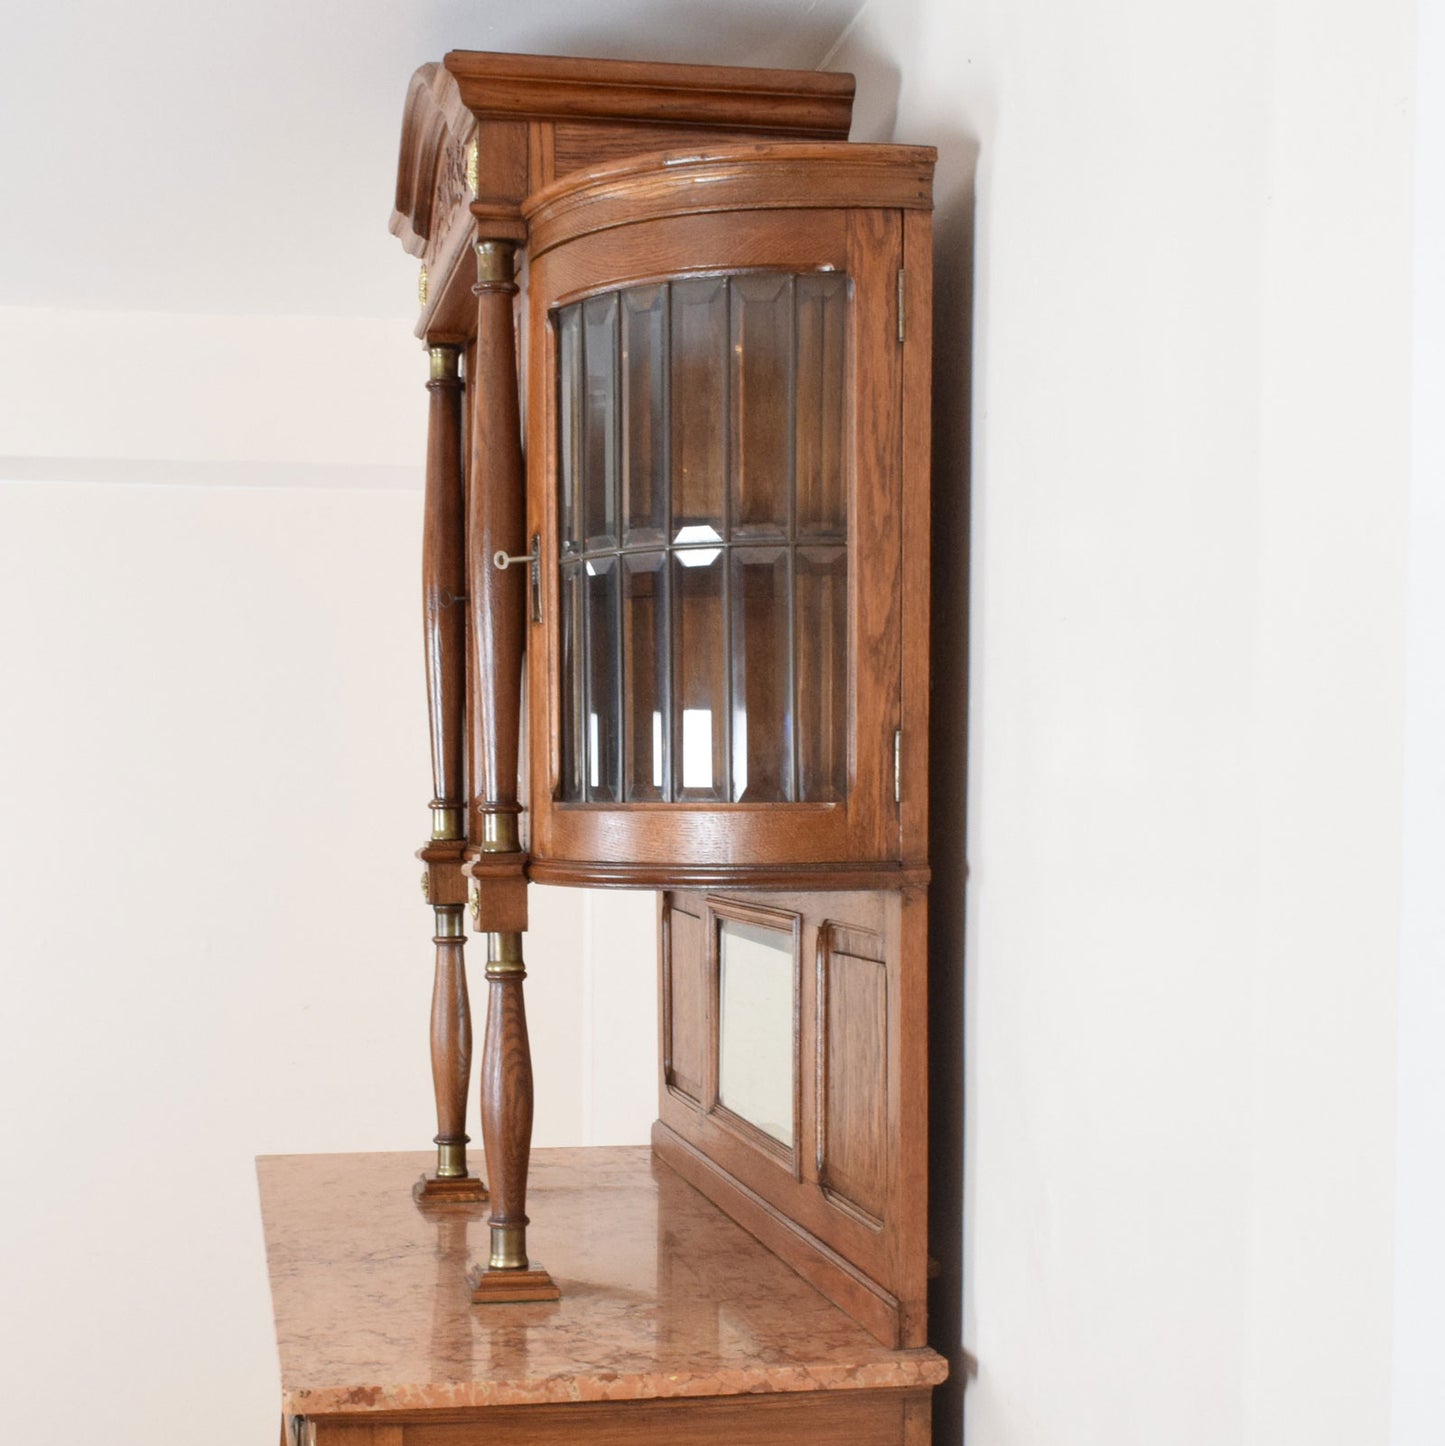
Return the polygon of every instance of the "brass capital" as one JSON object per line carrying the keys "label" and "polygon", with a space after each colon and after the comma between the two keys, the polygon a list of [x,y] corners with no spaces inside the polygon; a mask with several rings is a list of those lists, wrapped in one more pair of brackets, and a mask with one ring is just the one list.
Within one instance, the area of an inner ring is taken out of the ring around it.
{"label": "brass capital", "polygon": [[458,365],[460,348],[454,345],[444,344],[432,344],[428,349],[430,364],[430,379],[434,381],[454,381],[458,379]]}
{"label": "brass capital", "polygon": [[478,290],[515,290],[514,275],[514,262],[515,242],[504,240],[479,240],[474,243],[477,261]]}

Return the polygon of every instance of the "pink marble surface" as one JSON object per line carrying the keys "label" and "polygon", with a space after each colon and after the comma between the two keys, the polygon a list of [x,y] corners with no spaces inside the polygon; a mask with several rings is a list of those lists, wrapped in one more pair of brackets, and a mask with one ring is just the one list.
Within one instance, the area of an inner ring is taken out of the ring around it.
{"label": "pink marble surface", "polygon": [[876,1341],[643,1148],[535,1151],[529,1186],[529,1250],[562,1287],[560,1303],[472,1306],[465,1271],[485,1256],[487,1205],[417,1208],[409,1189],[430,1160],[425,1154],[352,1154],[262,1157],[258,1166],[286,1413],[352,1412],[934,1385],[946,1376],[946,1362],[929,1350],[893,1351]]}

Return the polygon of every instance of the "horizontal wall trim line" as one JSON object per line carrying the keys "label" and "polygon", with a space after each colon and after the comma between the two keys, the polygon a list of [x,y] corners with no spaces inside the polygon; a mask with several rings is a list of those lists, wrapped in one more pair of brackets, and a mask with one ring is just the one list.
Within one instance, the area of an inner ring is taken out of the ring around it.
{"label": "horizontal wall trim line", "polygon": [[31,457],[0,457],[0,482],[143,485],[309,489],[349,489],[421,492],[424,468],[373,464],[157,459]]}

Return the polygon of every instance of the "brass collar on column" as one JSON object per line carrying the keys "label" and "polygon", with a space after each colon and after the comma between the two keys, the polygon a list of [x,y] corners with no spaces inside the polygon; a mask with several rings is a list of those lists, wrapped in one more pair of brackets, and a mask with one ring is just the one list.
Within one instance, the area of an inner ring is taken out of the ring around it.
{"label": "brass collar on column", "polygon": [[444,344],[433,344],[428,347],[430,363],[430,380],[435,381],[456,381],[459,374],[458,367],[460,348],[454,345]]}
{"label": "brass collar on column", "polygon": [[514,272],[514,256],[516,243],[508,240],[479,240],[474,243],[477,260],[478,281],[473,290],[477,293],[490,290],[515,291]]}

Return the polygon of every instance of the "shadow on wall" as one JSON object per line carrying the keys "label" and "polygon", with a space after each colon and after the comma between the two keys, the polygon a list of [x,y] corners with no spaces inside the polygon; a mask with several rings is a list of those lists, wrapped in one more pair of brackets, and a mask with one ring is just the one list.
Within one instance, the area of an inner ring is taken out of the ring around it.
{"label": "shadow on wall", "polygon": [[967,792],[973,289],[976,138],[959,135],[938,138],[935,229],[933,452],[932,671],[930,750],[930,1096],[930,1249],[940,1269],[929,1290],[930,1343],[949,1360],[950,1375],[934,1395],[933,1440],[955,1446],[963,1440],[963,1395],[973,1364],[963,1352],[964,1050],[964,950]]}

